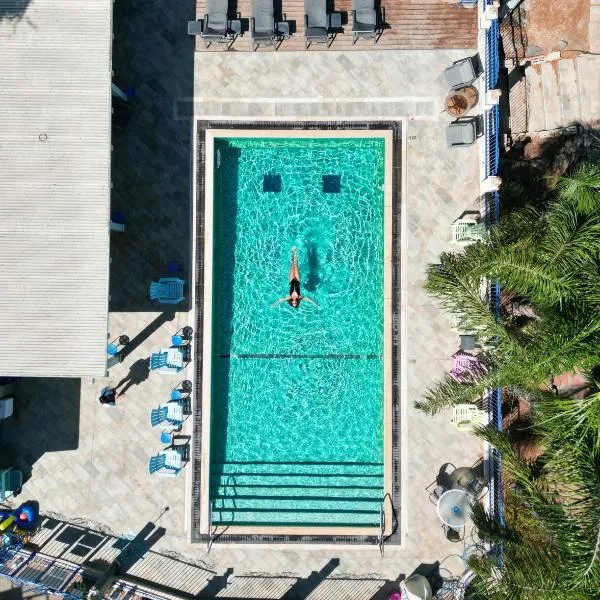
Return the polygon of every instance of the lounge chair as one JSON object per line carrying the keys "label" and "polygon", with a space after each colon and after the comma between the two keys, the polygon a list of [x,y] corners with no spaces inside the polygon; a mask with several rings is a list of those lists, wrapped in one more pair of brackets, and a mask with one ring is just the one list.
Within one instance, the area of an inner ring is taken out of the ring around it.
{"label": "lounge chair", "polygon": [[459,404],[454,406],[451,421],[457,428],[460,431],[470,431],[473,427],[478,426],[485,425],[487,420],[487,413],[484,411],[479,409],[475,404],[466,403],[464,404]]}
{"label": "lounge chair", "polygon": [[23,480],[23,475],[22,471],[11,467],[9,468],[0,470],[0,501],[5,501],[19,491],[22,486]]}
{"label": "lounge chair", "polygon": [[259,45],[276,45],[280,37],[276,25],[274,14],[273,0],[252,0],[252,7],[251,28],[252,46],[254,51],[258,49]]}
{"label": "lounge chair", "polygon": [[179,374],[184,368],[184,354],[181,348],[170,348],[166,349],[162,349],[157,352],[152,354],[150,360],[150,369],[161,373],[172,374]]}
{"label": "lounge chair", "polygon": [[184,300],[183,289],[185,281],[178,278],[162,278],[157,282],[152,282],[149,287],[149,296],[151,300],[156,300],[160,303],[165,304],[177,304]]}
{"label": "lounge chair", "polygon": [[151,475],[156,474],[164,476],[177,476],[182,469],[183,465],[183,459],[181,454],[177,450],[171,449],[160,451],[155,455],[151,457],[149,461],[149,474]]}
{"label": "lounge chair", "polygon": [[452,485],[451,474],[457,469],[453,464],[448,462],[442,465],[434,482],[425,488],[429,494],[429,498],[432,503],[436,505],[441,495],[446,491],[451,488]]}
{"label": "lounge chair", "polygon": [[483,241],[486,233],[485,224],[472,218],[460,218],[452,223],[452,242],[465,245],[478,241]]}
{"label": "lounge chair", "polygon": [[213,42],[221,43],[230,41],[228,22],[228,8],[229,0],[206,0],[206,11],[204,18],[202,31],[200,35],[204,41],[206,48]]}
{"label": "lounge chair", "polygon": [[469,119],[467,120],[458,120],[451,123],[447,126],[446,135],[447,147],[461,147],[473,145],[477,137],[477,128],[476,119]]}
{"label": "lounge chair", "polygon": [[329,46],[332,39],[329,32],[332,27],[331,19],[332,14],[337,16],[340,13],[327,13],[326,0],[304,0],[305,11],[304,20],[306,49],[308,49],[311,43],[325,43]]}
{"label": "lounge chair", "polygon": [[373,43],[376,44],[382,30],[381,22],[385,19],[380,17],[379,11],[375,6],[375,0],[353,0],[352,5],[352,14],[353,24],[352,28],[353,34],[353,45],[360,37],[373,39]]}
{"label": "lounge chair", "polygon": [[485,372],[485,364],[477,357],[469,353],[458,351],[453,356],[453,365],[449,375],[459,383],[465,383],[473,381]]}
{"label": "lounge chair", "polygon": [[445,69],[444,76],[451,89],[458,89],[470,84],[478,77],[478,70],[476,67],[476,58],[472,57],[468,57],[454,62],[453,65]]}
{"label": "lounge chair", "polygon": [[170,431],[180,429],[183,423],[184,416],[182,403],[178,401],[174,401],[160,404],[158,408],[152,409],[150,418],[151,426],[153,427],[158,427],[163,430]]}

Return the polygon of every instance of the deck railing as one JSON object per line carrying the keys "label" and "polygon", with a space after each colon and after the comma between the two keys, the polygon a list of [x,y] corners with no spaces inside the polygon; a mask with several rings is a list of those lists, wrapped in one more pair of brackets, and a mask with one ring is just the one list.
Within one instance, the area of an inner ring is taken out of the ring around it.
{"label": "deck railing", "polygon": [[494,20],[489,28],[485,33],[485,72],[486,90],[490,90],[495,89],[499,78],[499,39],[500,35],[498,21]]}
{"label": "deck railing", "polygon": [[[486,108],[483,117],[484,153],[484,178],[498,176],[500,161],[500,115],[499,104]],[[486,97],[491,90],[497,89],[500,69],[499,40],[500,36],[498,20],[493,19],[482,37],[484,48],[480,50],[484,72],[484,92]],[[500,525],[504,527],[504,501],[502,479],[502,458],[497,449],[489,444],[487,453],[489,502],[488,510],[490,515],[497,520]],[[490,426],[502,431],[502,388],[496,388],[487,395],[486,401]],[[500,195],[498,190],[484,194],[483,205],[485,209],[485,222],[488,227],[498,224],[500,217]],[[501,304],[501,291],[499,282],[491,282],[489,293],[489,301],[496,318],[500,318]],[[481,19],[485,19],[486,7],[494,5],[494,0],[480,0]],[[490,549],[490,553],[496,555],[500,563],[503,559],[503,548],[501,544]]]}
{"label": "deck railing", "polygon": [[485,112],[484,117],[485,167],[485,173],[486,177],[498,175],[499,165],[499,124],[499,105],[495,105]]}
{"label": "deck railing", "polygon": [[29,593],[34,592],[41,596],[61,598],[65,600],[80,600],[80,596],[65,591],[70,587],[74,580],[83,570],[79,565],[75,565],[63,560],[19,548],[15,546],[8,550],[4,551],[0,557],[0,576],[8,580],[16,587],[26,586],[30,589]]}

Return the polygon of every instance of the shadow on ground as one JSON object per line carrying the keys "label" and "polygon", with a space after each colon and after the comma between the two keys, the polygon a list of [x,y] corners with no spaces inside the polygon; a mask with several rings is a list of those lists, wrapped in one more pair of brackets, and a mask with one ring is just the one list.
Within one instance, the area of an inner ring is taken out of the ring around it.
{"label": "shadow on ground", "polygon": [[22,588],[15,587],[4,591],[0,591],[0,600],[21,600],[23,597],[23,593]]}
{"label": "shadow on ground", "polygon": [[[598,158],[600,130],[587,128],[579,123],[575,123],[559,131],[553,137],[529,136],[523,136],[514,141],[503,157],[500,164],[500,175],[505,183],[501,191],[502,210],[503,214],[528,204],[542,209],[552,197],[553,178],[563,175],[583,161]],[[516,189],[507,182],[517,182],[520,186]]]}
{"label": "shadow on ground", "polygon": [[[159,0],[131,0],[114,4],[113,70],[115,83],[123,90],[127,91],[132,108],[131,118],[123,129],[113,129],[112,182],[111,211],[123,213],[126,232],[111,234],[111,311],[151,311],[157,308],[148,298],[148,284],[162,276],[179,276],[189,282],[190,233],[191,229],[190,155],[191,123],[188,119],[176,120],[174,111],[177,99],[193,97],[193,45],[186,32],[186,23],[195,16],[195,0],[186,0],[170,3]],[[186,311],[186,304],[180,304],[177,309]]]}
{"label": "shadow on ground", "polygon": [[0,4],[0,21],[6,20],[15,21],[19,20],[23,17],[27,10],[31,0],[9,0]]}
{"label": "shadow on ground", "polygon": [[55,452],[78,449],[79,444],[80,398],[80,379],[49,378],[45,379],[30,378],[19,380],[16,385],[14,415],[1,423],[0,438],[0,467],[12,466],[23,470],[24,481],[30,478],[33,465],[47,452]]}

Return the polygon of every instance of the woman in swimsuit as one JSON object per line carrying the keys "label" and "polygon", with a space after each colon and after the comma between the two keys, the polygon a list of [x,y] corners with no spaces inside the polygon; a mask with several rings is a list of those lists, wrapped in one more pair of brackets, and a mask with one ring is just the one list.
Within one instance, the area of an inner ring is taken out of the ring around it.
{"label": "woman in swimsuit", "polygon": [[278,305],[279,303],[287,301],[293,308],[298,308],[301,300],[306,300],[318,306],[316,302],[310,298],[301,295],[300,286],[300,277],[298,265],[298,257],[296,248],[294,245],[291,252],[291,263],[289,277],[290,288],[289,295],[282,298],[273,304],[272,306]]}

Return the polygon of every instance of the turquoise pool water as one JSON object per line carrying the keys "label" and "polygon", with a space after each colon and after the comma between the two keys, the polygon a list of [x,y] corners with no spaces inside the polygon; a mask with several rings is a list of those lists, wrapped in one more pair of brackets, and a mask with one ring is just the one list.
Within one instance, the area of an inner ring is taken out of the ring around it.
{"label": "turquoise pool water", "polygon": [[[383,244],[384,210],[383,194],[385,146],[383,138],[305,139],[228,138],[215,140],[215,247],[214,251],[211,488],[213,523],[378,526],[383,489]],[[287,293],[291,246],[298,248],[302,293],[315,301],[319,306],[304,301],[297,310],[284,303],[271,306]]]}

